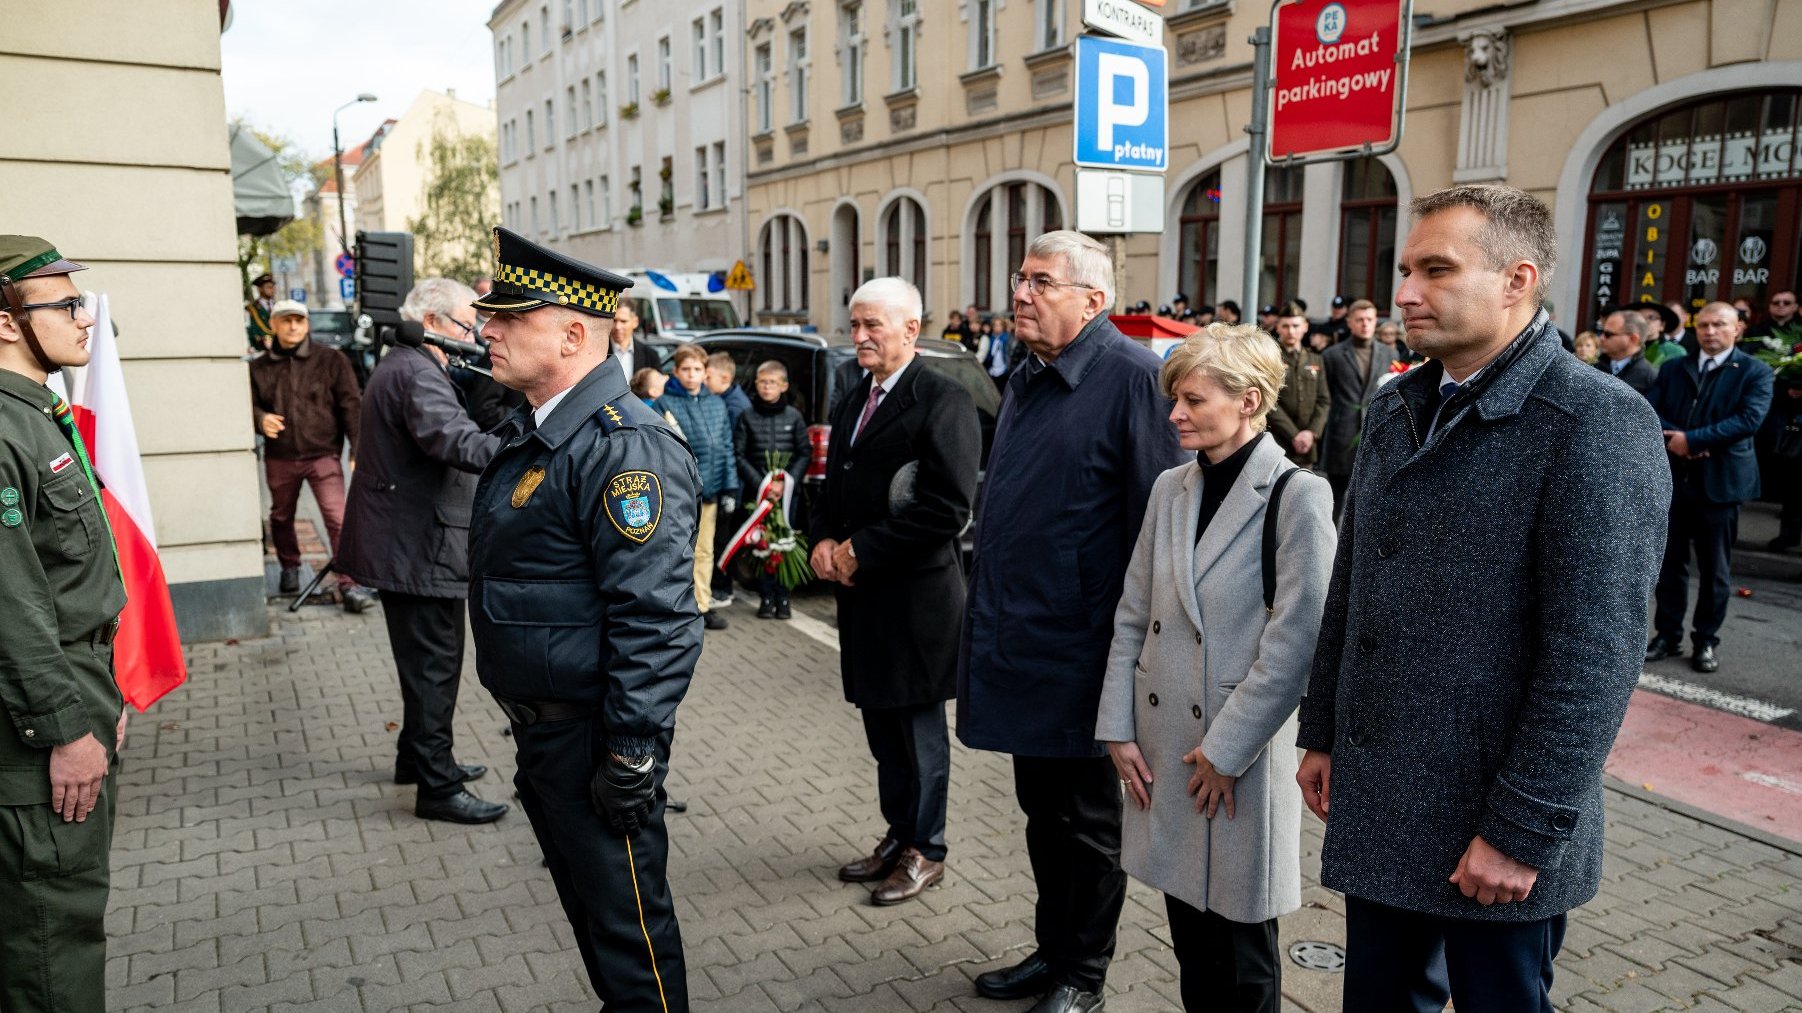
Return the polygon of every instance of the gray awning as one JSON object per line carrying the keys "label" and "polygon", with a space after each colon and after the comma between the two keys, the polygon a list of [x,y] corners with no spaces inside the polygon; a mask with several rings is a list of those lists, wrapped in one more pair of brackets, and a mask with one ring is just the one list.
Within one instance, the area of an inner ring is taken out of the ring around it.
{"label": "gray awning", "polygon": [[229,126],[235,214],[238,234],[260,236],[273,234],[295,217],[294,201],[275,154],[247,127],[234,123]]}

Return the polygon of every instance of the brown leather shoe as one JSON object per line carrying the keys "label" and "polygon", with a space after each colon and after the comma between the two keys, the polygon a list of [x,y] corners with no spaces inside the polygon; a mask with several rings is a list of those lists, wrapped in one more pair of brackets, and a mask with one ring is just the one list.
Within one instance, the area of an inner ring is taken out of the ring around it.
{"label": "brown leather shoe", "polygon": [[847,882],[875,882],[885,879],[894,870],[901,859],[903,847],[897,839],[885,836],[877,845],[871,855],[843,866],[838,871],[838,879]]}
{"label": "brown leather shoe", "polygon": [[873,893],[872,900],[875,905],[892,905],[913,899],[926,889],[943,879],[944,863],[927,859],[915,848],[908,848],[893,871]]}

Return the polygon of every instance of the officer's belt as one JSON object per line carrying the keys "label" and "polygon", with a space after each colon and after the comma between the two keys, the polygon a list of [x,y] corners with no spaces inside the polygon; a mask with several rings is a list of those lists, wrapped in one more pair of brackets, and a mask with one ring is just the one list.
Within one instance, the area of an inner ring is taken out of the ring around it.
{"label": "officer's belt", "polygon": [[88,634],[78,637],[69,643],[90,643],[96,646],[107,646],[112,644],[116,638],[120,622],[116,616]]}
{"label": "officer's belt", "polygon": [[496,696],[495,701],[514,724],[525,725],[591,717],[598,709],[598,704],[581,702],[513,700]]}

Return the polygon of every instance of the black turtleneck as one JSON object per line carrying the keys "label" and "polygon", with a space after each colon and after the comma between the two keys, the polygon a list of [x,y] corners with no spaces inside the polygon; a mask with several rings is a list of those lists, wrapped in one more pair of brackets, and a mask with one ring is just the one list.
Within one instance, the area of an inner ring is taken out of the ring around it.
{"label": "black turtleneck", "polygon": [[1204,452],[1197,452],[1196,458],[1202,472],[1202,492],[1195,540],[1199,542],[1224,499],[1238,479],[1246,462],[1267,434],[1259,433],[1231,455],[1217,463],[1210,462]]}

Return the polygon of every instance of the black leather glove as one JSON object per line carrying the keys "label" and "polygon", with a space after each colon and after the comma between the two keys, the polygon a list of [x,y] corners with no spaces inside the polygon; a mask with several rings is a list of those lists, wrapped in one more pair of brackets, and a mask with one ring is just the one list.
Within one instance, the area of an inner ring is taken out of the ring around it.
{"label": "black leather glove", "polygon": [[639,764],[625,762],[609,753],[591,782],[591,796],[596,812],[604,817],[611,832],[618,836],[634,838],[648,821],[655,794],[655,756],[642,757]]}

